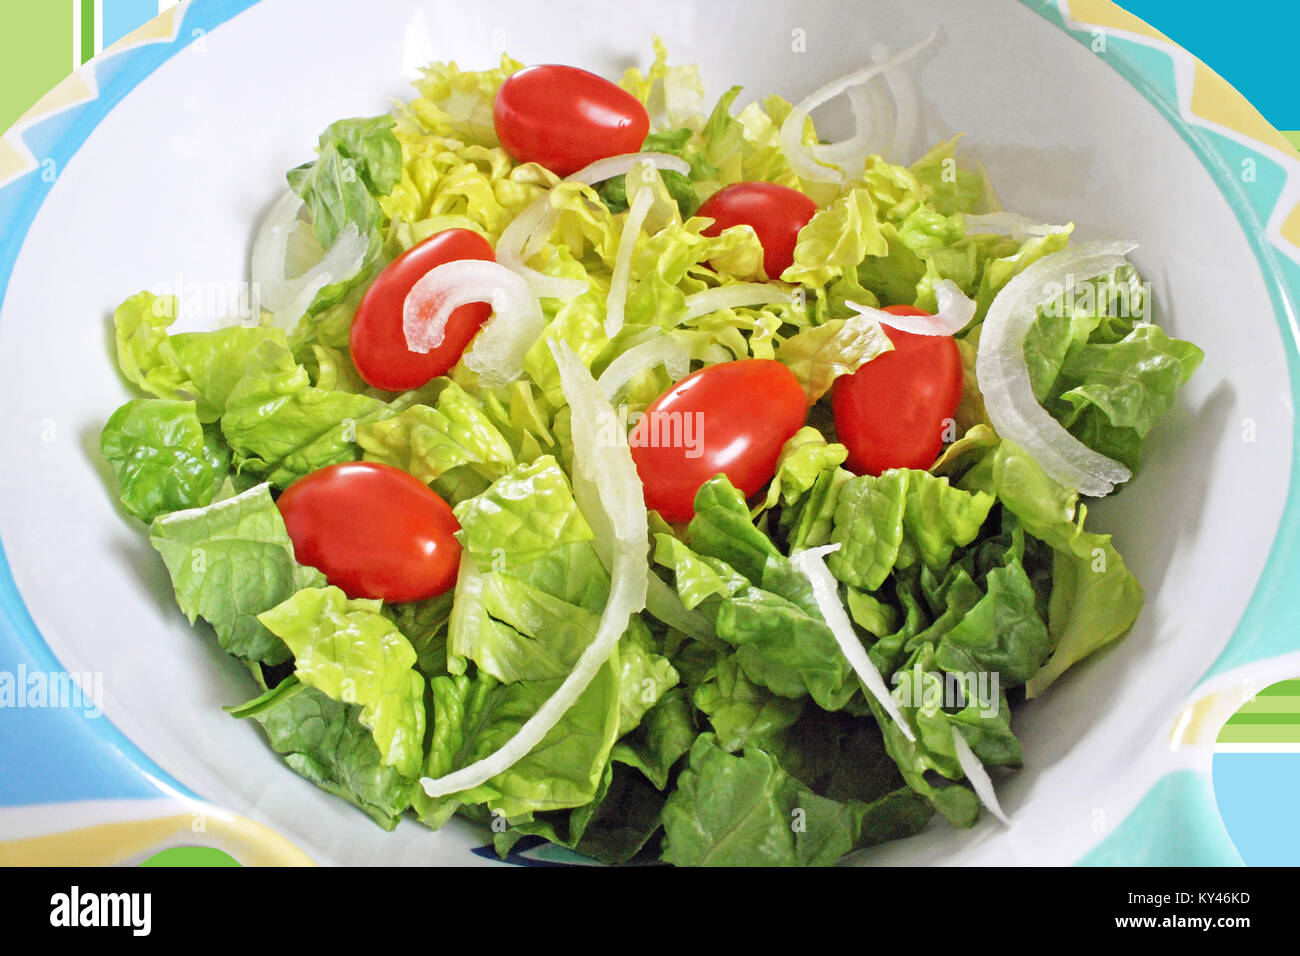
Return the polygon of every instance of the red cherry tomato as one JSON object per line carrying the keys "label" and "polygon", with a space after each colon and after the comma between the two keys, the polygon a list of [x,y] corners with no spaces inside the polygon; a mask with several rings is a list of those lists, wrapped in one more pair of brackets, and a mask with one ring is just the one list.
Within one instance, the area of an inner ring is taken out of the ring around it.
{"label": "red cherry tomato", "polygon": [[722,230],[736,225],[747,224],[753,228],[764,250],[764,270],[769,279],[777,279],[793,262],[793,255],[799,230],[817,213],[817,205],[804,194],[779,184],[764,182],[743,182],[724,187],[702,204],[696,215],[715,219],[714,224],[702,231],[705,236],[717,236]]}
{"label": "red cherry tomato", "polygon": [[329,584],[340,587],[350,598],[373,598],[395,603],[420,600],[445,592],[455,583],[462,548],[454,535],[460,526],[447,503],[416,477],[391,466],[368,462],[350,462],[329,466],[301,478],[276,500],[299,562],[323,571]]}
{"label": "red cherry tomato", "polygon": [[439,232],[400,255],[376,278],[358,306],[350,334],[350,355],[362,378],[372,386],[394,392],[416,388],[453,367],[470,341],[491,314],[491,306],[485,303],[471,303],[456,309],[449,318],[443,344],[423,355],[407,348],[403,326],[403,307],[406,296],[418,280],[435,267],[451,261],[466,259],[495,260],[493,249],[486,239],[471,230],[456,228]]}
{"label": "red cherry tomato", "polygon": [[561,65],[538,65],[519,70],[504,81],[495,98],[493,114],[495,129],[502,145],[518,162],[536,162],[560,176],[568,176],[598,159],[639,151],[649,131],[649,117],[643,105],[634,96],[600,76],[578,68]]}
{"label": "red cherry tomato", "polygon": [[632,456],[643,484],[647,506],[660,512],[667,521],[681,522],[693,517],[695,494],[703,483],[722,472],[747,498],[753,496],[773,477],[782,445],[804,424],[807,408],[805,393],[795,377],[784,365],[772,360],[749,359],[710,366],[691,374],[654,401],[628,437]]}
{"label": "red cherry tomato", "polygon": [[[870,361],[853,374],[837,379],[832,392],[832,409],[839,440],[848,450],[847,467],[856,473],[878,475],[891,468],[929,469],[943,448],[943,434],[956,409],[962,395],[963,365],[953,337],[921,335],[884,327],[895,348]],[[924,311],[908,306],[890,306],[884,310],[899,315],[927,315]]]}

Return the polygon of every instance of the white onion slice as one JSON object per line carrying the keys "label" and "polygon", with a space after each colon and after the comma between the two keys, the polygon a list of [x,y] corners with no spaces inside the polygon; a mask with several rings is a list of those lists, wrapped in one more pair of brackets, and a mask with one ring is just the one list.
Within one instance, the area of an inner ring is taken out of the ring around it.
{"label": "white onion slice", "polygon": [[935,336],[952,336],[964,329],[976,313],[976,303],[965,295],[951,280],[941,280],[935,287],[937,311],[934,315],[898,315],[884,310],[846,301],[846,305],[861,315],[893,328],[913,334]]}
{"label": "white onion slice", "polygon": [[272,312],[285,306],[294,297],[286,288],[285,266],[288,256],[290,236],[298,224],[303,202],[292,190],[286,188],[277,198],[261,221],[253,241],[251,257],[251,279],[258,286],[261,303]]}
{"label": "white onion slice", "polygon": [[[580,280],[548,275],[526,266],[525,262],[539,252],[553,229],[555,212],[549,205],[549,194],[544,194],[533,201],[509,224],[498,239],[495,251],[497,261],[523,277],[538,296],[570,300],[585,292],[588,286]],[[630,171],[640,163],[647,163],[659,169],[676,171],[685,174],[689,172],[689,164],[679,157],[664,153],[647,152],[616,155],[598,160],[565,178],[562,182],[576,182],[590,186]]]}
{"label": "white onion slice", "polygon": [[263,218],[253,242],[250,274],[261,304],[271,313],[274,325],[291,331],[320,291],[328,285],[350,279],[362,268],[369,248],[369,239],[361,235],[355,224],[348,223],[319,261],[292,279],[286,273],[290,238],[300,221],[299,216],[305,203],[291,190],[286,189]]}
{"label": "white onion slice", "polygon": [[[910,71],[901,67],[888,70],[882,75],[893,101],[894,111],[894,128],[889,150],[895,162],[908,163],[912,160],[912,152],[920,122],[919,93],[915,79]],[[873,58],[879,62],[888,58],[889,48],[878,44],[873,50]]]}
{"label": "white onion slice", "polygon": [[979,799],[1004,825],[1011,826],[1011,821],[1000,807],[992,781],[982,763],[970,748],[959,729],[953,726],[952,733],[955,753],[961,767]]}
{"label": "white onion slice", "polygon": [[[296,327],[299,320],[307,311],[321,290],[335,281],[331,273],[327,272],[313,272],[308,283],[297,289],[293,299],[282,307],[272,311],[272,325],[290,332]],[[355,228],[350,223],[348,228],[355,232]]]}
{"label": "white onion slice", "polygon": [[1078,283],[1104,275],[1127,263],[1125,255],[1137,245],[1129,241],[1089,241],[1042,258],[1012,279],[994,299],[983,322],[976,362],[977,379],[991,423],[1000,436],[1022,447],[1051,477],[1085,495],[1103,496],[1132,477],[1128,467],[1096,452],[1072,436],[1036,401],[1024,356],[1024,340],[1041,305],[1063,292],[1069,278]]}
{"label": "white onion slice", "polygon": [[415,283],[404,301],[403,326],[407,345],[413,352],[426,353],[442,344],[448,319],[455,309],[470,303],[483,302],[492,304],[493,314],[479,331],[464,356],[466,366],[480,375],[486,388],[496,388],[516,378],[521,372],[525,354],[542,332],[545,320],[538,299],[522,278],[498,263],[480,260],[458,260],[436,266]]}
{"label": "white onion slice", "polygon": [[883,92],[873,81],[849,88],[846,92],[853,119],[855,134],[848,139],[835,143],[810,145],[809,150],[819,163],[841,167],[847,179],[857,179],[865,168],[866,158],[873,153],[884,153],[888,147],[888,123],[880,118],[888,116],[888,104],[884,102]]}
{"label": "white onion slice", "polygon": [[630,282],[631,260],[634,249],[639,240],[643,225],[655,198],[650,188],[641,188],[633,199],[627,212],[616,253],[609,290],[606,301],[606,316],[604,326],[606,335],[612,338],[620,332],[624,324],[625,308]]}
{"label": "white onion slice", "polygon": [[[573,427],[575,497],[588,522],[612,530],[610,594],[595,636],[559,687],[502,747],[489,756],[441,778],[422,778],[420,782],[429,796],[438,797],[478,786],[509,769],[538,745],[588,687],[617,646],[631,616],[645,607],[648,587],[648,526],[641,484],[626,443],[611,447],[600,439],[600,423],[615,413],[589,372],[567,345],[551,342],[551,348],[560,372],[561,386],[571,410]],[[582,501],[594,489],[595,500]]]}
{"label": "white onion slice", "polygon": [[[908,162],[919,121],[918,93],[912,75],[899,64],[871,81],[849,88],[846,92],[853,118],[855,132],[852,137],[839,143],[819,144],[809,147],[812,154],[820,163],[842,167],[847,178],[855,179],[861,176],[870,155],[890,155],[899,162]],[[889,58],[890,51],[884,44],[876,44],[872,50],[873,63],[881,63]],[[892,113],[892,122],[881,120]]]}
{"label": "white onion slice", "polygon": [[1070,226],[1036,222],[1022,215],[1005,211],[999,211],[982,214],[967,214],[963,217],[967,234],[993,234],[1010,236],[1013,240],[1020,242],[1068,231]]}
{"label": "white onion slice", "polygon": [[[615,155],[598,160],[565,178],[562,182],[574,182],[590,186],[630,173],[641,164],[647,164],[661,170],[675,171],[684,175],[691,169],[685,160],[671,154],[652,152]],[[523,258],[528,259],[539,252],[554,226],[555,210],[543,202],[543,215],[531,228],[531,234],[523,247]]]}
{"label": "white onion slice", "polygon": [[663,365],[671,380],[675,382],[685,376],[689,370],[690,356],[686,347],[668,335],[659,335],[654,338],[627,349],[610,363],[598,379],[598,383],[607,399],[613,401],[634,377],[659,365]]}
{"label": "white onion slice", "polygon": [[721,310],[772,304],[790,304],[793,300],[793,295],[790,291],[770,283],[746,283],[742,282],[703,290],[685,297],[686,312],[678,324]]}
{"label": "white onion slice", "polygon": [[608,423],[617,419],[614,410],[586,368],[567,345],[552,340],[549,344],[560,370],[562,390],[571,409],[572,437],[574,448],[572,479],[575,499],[594,534],[594,545],[604,564],[612,572],[622,550],[639,548],[638,556],[647,569],[648,532],[643,488],[626,442],[617,443],[615,448],[607,448]]}
{"label": "white onion slice", "polygon": [[525,265],[525,260],[533,254],[527,251],[527,246],[533,234],[542,234],[538,228],[549,211],[548,196],[543,195],[532,202],[505,228],[497,241],[495,255],[498,263],[521,277],[537,296],[570,300],[582,294],[587,288],[587,284],[580,280],[546,274]]}
{"label": "white onion slice", "polygon": [[592,185],[629,173],[640,164],[647,163],[660,170],[674,171],[686,176],[690,170],[689,164],[682,158],[671,154],[655,152],[642,152],[617,155],[598,160],[567,177],[565,181]]}
{"label": "white onion slice", "polygon": [[[812,111],[835,97],[855,87],[861,86],[907,62],[932,42],[937,35],[937,30],[924,39],[900,52],[824,85],[794,107],[783,122],[779,136],[781,150],[794,172],[803,179],[819,182],[842,183],[846,181],[845,172],[826,165],[818,159],[817,148],[825,156],[828,150],[841,161],[835,165],[857,166],[859,156],[850,154],[846,146],[837,151],[832,148],[841,144],[810,148],[802,143],[805,122]],[[868,142],[869,131],[862,128],[864,117],[858,117],[855,112],[855,135],[844,143],[855,143],[859,149]],[[866,106],[867,97],[859,95],[857,105]]]}
{"label": "white onion slice", "polygon": [[855,673],[909,741],[915,741],[915,735],[902,715],[883,678],[855,633],[848,615],[839,597],[837,583],[825,563],[824,555],[837,551],[841,546],[837,543],[798,551],[791,555],[791,564],[809,580],[819,610]]}

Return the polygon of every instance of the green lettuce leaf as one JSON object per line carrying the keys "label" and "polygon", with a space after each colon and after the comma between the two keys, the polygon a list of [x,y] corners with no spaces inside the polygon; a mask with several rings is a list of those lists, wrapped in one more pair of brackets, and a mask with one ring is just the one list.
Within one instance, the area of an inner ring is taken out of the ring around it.
{"label": "green lettuce leaf", "polygon": [[778,697],[747,679],[734,656],[723,658],[712,668],[704,681],[695,689],[691,702],[707,717],[721,747],[728,752],[735,752],[765,739],[795,723],[804,710],[805,700]]}
{"label": "green lettuce leaf", "polygon": [[150,542],[163,558],[175,587],[178,604],[192,623],[198,616],[211,623],[223,648],[240,659],[274,665],[290,659],[290,649],[258,619],[258,615],[279,605],[300,589],[325,583],[319,571],[298,564],[294,559],[292,543],[266,484],[201,508],[175,512],[155,518],[150,531]]}
{"label": "green lettuce leaf", "polygon": [[717,637],[736,648],[736,658],[748,679],[782,697],[794,699],[809,694],[822,707],[831,711],[843,707],[858,691],[857,681],[832,632],[821,617],[808,582],[776,548],[769,538],[751,523],[745,500],[723,475],[706,482],[696,494],[695,516],[688,527],[689,546],[662,534],[657,536],[655,561],[673,570],[677,589],[687,607],[698,608],[713,620]]}
{"label": "green lettuce leaf", "polygon": [[781,553],[764,533],[754,525],[744,498],[725,476],[720,475],[704,483],[697,491],[694,506],[694,516],[688,525],[687,532],[691,546],[696,552],[725,562],[752,582],[760,582],[769,559],[782,558]]}
{"label": "green lettuce leaf", "polygon": [[420,404],[411,405],[394,416],[368,422],[356,428],[356,438],[365,459],[398,467],[431,484],[453,469],[467,467],[488,481],[498,478],[516,464],[512,449],[480,403],[454,382],[447,382],[437,398],[436,407]]}
{"label": "green lettuce leaf", "polygon": [[284,756],[289,768],[324,790],[356,805],[386,830],[393,830],[410,802],[415,783],[384,762],[372,734],[360,721],[360,706],[342,703],[292,676],[260,697],[230,712],[236,717],[254,719],[262,726],[273,749]]}
{"label": "green lettuce leaf", "polygon": [[[504,682],[553,679],[565,676],[594,637],[609,582],[590,544],[568,546],[524,566],[524,572],[480,572],[477,565],[462,566],[463,588],[459,580],[448,640],[448,668],[454,673],[464,672],[466,661],[473,661],[480,670]],[[582,588],[585,595],[552,593],[557,581]],[[590,596],[585,606],[574,601]]]}
{"label": "green lettuce leaf", "polygon": [[[413,801],[422,821],[439,827],[462,805],[482,804],[492,813],[508,819],[544,811],[577,807],[591,802],[599,791],[611,750],[618,734],[620,717],[619,654],[613,654],[581,696],[533,750],[503,773],[474,788],[441,798],[430,798],[418,790]],[[432,741],[426,769],[428,777],[441,777],[485,757],[503,746],[558,688],[562,679],[502,684],[485,674],[462,675],[434,678],[430,683],[434,708]]]}
{"label": "green lettuce leaf", "polygon": [[[871,649],[872,660],[888,674],[902,666],[904,656],[927,644],[934,648],[935,666],[956,675],[999,673],[1000,687],[1017,686],[1033,677],[1053,649],[1048,633],[1046,593],[1051,563],[1050,552],[1034,539],[1026,537],[1019,521],[1009,512],[1002,512],[1000,532],[985,537],[961,554],[941,574],[925,566],[895,578],[895,589],[901,597],[909,592],[914,604],[897,631],[867,629],[881,637]],[[863,604],[872,596],[851,591],[849,608],[856,618],[871,609]],[[873,623],[886,624],[883,615]],[[924,611],[925,625],[916,612]]]}
{"label": "green lettuce leaf", "polygon": [[361,705],[360,722],[372,732],[385,765],[392,767],[407,778],[418,777],[422,765],[425,722],[424,678],[412,668],[416,661],[416,650],[387,617],[381,614],[379,601],[350,600],[339,588],[304,588],[282,603],[258,616],[261,623],[285,642],[294,655],[296,677],[337,701]]}
{"label": "green lettuce leaf", "polygon": [[416,669],[427,677],[439,676],[448,673],[447,656],[447,633],[453,605],[453,591],[447,591],[440,595],[420,601],[385,606],[384,613],[390,618],[416,651]]}
{"label": "green lettuce leaf", "polygon": [[408,104],[407,113],[427,131],[465,143],[494,147],[499,145],[493,120],[493,104],[498,90],[507,77],[522,68],[523,64],[503,54],[497,68],[481,71],[462,71],[453,63],[436,62],[424,67],[414,84],[420,95]]}
{"label": "green lettuce leaf", "polygon": [[953,734],[961,732],[976,755],[990,752],[986,737],[998,741],[1010,764],[1018,761],[1019,749],[1009,730],[1009,708],[1003,695],[995,702],[971,695],[959,714],[950,713],[952,698],[948,696],[949,680],[934,666],[931,646],[923,645],[914,657],[903,680],[897,680],[893,696],[903,717],[915,731],[915,740],[909,740],[872,697],[867,701],[882,731],[887,752],[894,761],[908,786],[927,801],[955,827],[972,827],[980,814],[980,803],[973,791],[957,783],[965,776],[956,756]]}
{"label": "green lettuce leaf", "polygon": [[454,136],[427,132],[417,124],[398,122],[397,135],[402,147],[402,171],[400,180],[389,195],[379,198],[380,209],[392,220],[392,235],[404,250],[445,229],[462,228],[478,232],[494,243],[509,223],[530,203],[558,180],[551,172],[533,163],[518,165],[500,146],[468,143]]}
{"label": "green lettuce leaf", "polygon": [[855,272],[858,265],[868,256],[882,256],[888,253],[888,244],[880,230],[870,189],[858,188],[847,192],[828,207],[818,212],[800,232],[793,256],[793,264],[779,277],[784,281],[801,283],[811,286],[823,286],[846,272]]}
{"label": "green lettuce leaf", "polygon": [[520,466],[500,478],[482,494],[458,505],[455,514],[461,526],[460,539],[467,552],[486,569],[505,570],[533,561],[566,544],[593,540],[594,535],[576,505],[568,477],[552,456],[544,456],[533,463]]}
{"label": "green lettuce leaf", "polygon": [[110,417],[101,434],[99,449],[118,479],[122,504],[133,514],[146,521],[169,512],[208,505],[227,476],[229,455],[222,446],[219,436],[209,436],[198,421],[195,403],[158,399],[128,401]]}
{"label": "green lettuce leaf", "polygon": [[657,652],[657,646],[647,626],[637,617],[633,617],[620,643],[620,719],[618,737],[623,737],[638,728],[646,714],[655,707],[663,695],[679,683],[679,675],[668,659]]}
{"label": "green lettuce leaf", "polygon": [[158,296],[148,292],[140,292],[124,300],[114,312],[113,318],[118,368],[126,378],[146,392],[162,398],[176,398],[187,379],[174,353],[167,330],[177,319],[177,299],[172,296]]}
{"label": "green lettuce leaf", "polygon": [[177,298],[142,292],[128,298],[114,311],[114,330],[119,368],[125,377],[147,393],[166,399],[195,402],[198,419],[205,424],[219,419],[233,386],[246,374],[285,371],[294,366],[282,329],[232,326],[209,331],[169,335],[167,330],[177,319]]}
{"label": "green lettuce leaf", "polygon": [[782,510],[779,516],[776,532],[785,536],[786,550],[792,553],[800,549],[822,546],[829,543],[833,527],[833,519],[840,490],[854,476],[841,466],[819,472],[809,490]]}
{"label": "green lettuce leaf", "polygon": [[977,536],[995,499],[982,491],[973,493],[951,486],[946,478],[938,478],[918,470],[894,469],[875,477],[866,474],[845,482],[836,499],[831,541],[842,546],[828,561],[829,569],[843,582],[866,591],[876,591],[893,569],[911,567],[918,559],[934,569],[946,566],[955,547],[970,543]]}
{"label": "green lettuce leaf", "polygon": [[611,753],[612,760],[638,769],[655,788],[662,791],[667,787],[671,771],[679,759],[688,752],[698,733],[691,701],[685,689],[678,687],[667,690],[644,715],[636,728],[621,737]]}
{"label": "green lettuce leaf", "polygon": [[1039,308],[1036,319],[1025,337],[1025,355],[1035,396],[1073,435],[1088,446],[1137,470],[1146,436],[1157,421],[1171,410],[1178,389],[1186,384],[1203,359],[1203,352],[1193,344],[1172,338],[1148,321],[1152,306],[1139,273],[1128,265],[1111,274],[1076,285]]}
{"label": "green lettuce leaf", "polygon": [[942,215],[949,216],[959,213],[973,213],[979,211],[985,200],[986,188],[984,177],[979,173],[960,167],[955,158],[955,150],[960,137],[955,137],[933,147],[920,159],[910,167],[910,171],[917,181],[928,190],[927,202]]}
{"label": "green lettuce leaf", "polygon": [[1054,397],[1053,407],[1060,410],[1058,417],[1062,424],[1086,445],[1136,470],[1140,462],[1142,444],[1153,425],[1172,408],[1178,388],[1186,384],[1205,356],[1194,344],[1170,338],[1156,326],[1141,326],[1115,344],[1089,344],[1074,351],[1067,359],[1057,384],[1070,386]]}
{"label": "green lettuce leaf", "polygon": [[1076,495],[1047,476],[1029,455],[1005,440],[991,450],[959,480],[962,487],[994,493],[1004,508],[1016,515],[1027,533],[1047,544],[1053,551],[1052,589],[1047,620],[1054,650],[1042,668],[1027,682],[1026,693],[1031,697],[1038,695],[1072,665],[1124,634],[1136,618],[1144,601],[1141,588],[1114,547],[1111,536],[1084,531],[1086,509],[1078,505]]}
{"label": "green lettuce leaf", "polygon": [[595,634],[610,582],[592,546],[593,534],[577,509],[567,477],[552,458],[544,458],[501,477],[482,494],[456,506],[464,551],[448,634],[448,666],[452,673],[463,673],[469,660],[481,671],[506,683],[564,678]]}
{"label": "green lettuce leaf", "polygon": [[755,746],[736,756],[725,751],[711,734],[702,734],[691,748],[689,762],[662,811],[665,834],[662,859],[679,866],[755,866],[832,865],[853,848],[856,830],[852,816],[843,805],[818,795],[789,776],[770,753]]}
{"label": "green lettuce leaf", "polygon": [[310,213],[314,234],[323,249],[328,249],[348,223],[355,225],[362,236],[373,236],[372,256],[377,250],[384,218],[376,196],[387,194],[399,180],[401,165],[401,147],[392,130],[393,116],[384,116],[340,120],[328,127],[319,138],[317,159],[289,171],[287,176],[290,187],[303,199]]}
{"label": "green lettuce leaf", "polygon": [[844,319],[833,319],[823,324],[799,331],[782,341],[776,352],[776,358],[790,369],[803,388],[811,405],[824,396],[838,377],[852,373],[874,358],[893,349],[893,345],[878,323],[860,316]]}
{"label": "green lettuce leaf", "polygon": [[221,421],[221,431],[234,451],[240,471],[262,477],[278,488],[284,488],[303,476],[329,465],[357,459],[361,452],[356,440],[358,426],[393,413],[386,403],[370,396],[343,391],[329,391],[312,386],[306,369],[296,364],[270,374],[248,373],[231,389]]}
{"label": "green lettuce leaf", "polygon": [[809,707],[797,721],[776,733],[764,744],[790,776],[821,796],[843,804],[856,830],[852,845],[857,849],[912,835],[922,830],[933,814],[929,800],[907,786],[887,750],[881,732],[873,720],[840,712],[832,713]]}
{"label": "green lettuce leaf", "polygon": [[507,828],[493,833],[494,848],[504,858],[521,838],[527,835],[540,836],[590,858],[609,864],[625,863],[637,856],[658,830],[665,796],[656,790],[639,774],[627,767],[611,763],[607,767],[594,801],[569,811],[537,813],[533,818],[511,821]]}
{"label": "green lettuce leaf", "polygon": [[267,480],[281,489],[300,477],[329,464],[356,459],[361,454],[355,438],[359,426],[394,413],[386,403],[369,395],[314,386],[307,368],[297,363],[281,329],[229,327],[207,332],[167,335],[166,329],[175,318],[175,300],[142,293],[127,299],[114,315],[120,363],[125,374],[145,390],[161,398],[195,402],[199,422],[220,421],[221,435],[233,451],[238,472]]}

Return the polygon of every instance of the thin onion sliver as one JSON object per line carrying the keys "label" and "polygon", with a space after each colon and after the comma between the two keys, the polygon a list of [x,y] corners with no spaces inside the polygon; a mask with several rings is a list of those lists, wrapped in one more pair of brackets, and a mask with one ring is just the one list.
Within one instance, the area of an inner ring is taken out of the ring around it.
{"label": "thin onion sliver", "polygon": [[860,315],[876,320],[881,324],[912,334],[934,336],[952,336],[963,330],[975,315],[976,303],[970,299],[950,280],[942,280],[934,286],[938,310],[932,315],[900,315],[852,302],[844,303]]}
{"label": "thin onion sliver", "polygon": [[793,300],[793,292],[771,283],[734,283],[729,285],[706,289],[685,297],[686,312],[678,324],[721,310],[775,304],[790,304]]}
{"label": "thin onion sliver", "polygon": [[1019,242],[1069,231],[1071,226],[1036,222],[1022,215],[1005,211],[999,211],[981,214],[966,214],[963,218],[967,234],[987,234],[1006,235]]}
{"label": "thin onion sliver", "polygon": [[[601,443],[599,422],[615,413],[587,369],[567,345],[551,341],[551,348],[560,372],[562,389],[572,411],[575,482],[580,471],[598,491],[598,501],[588,504],[583,514],[612,529],[614,537],[609,597],[593,639],[559,687],[500,749],[480,760],[440,778],[422,778],[420,782],[430,797],[444,796],[481,785],[509,769],[537,746],[578,700],[616,648],[631,616],[645,608],[648,584],[648,526],[641,485],[627,445]],[[599,516],[590,511],[594,506],[602,510]]]}
{"label": "thin onion sliver", "polygon": [[955,754],[962,769],[981,802],[1005,825],[1010,826],[1012,822],[1000,807],[992,781],[982,763],[970,748],[958,727],[953,727],[952,732]]}
{"label": "thin onion sliver", "polygon": [[642,373],[662,364],[671,380],[675,382],[685,376],[689,370],[690,356],[686,347],[671,336],[661,334],[654,338],[629,348],[610,363],[598,379],[598,383],[603,393],[610,401],[614,400],[633,378]]}
{"label": "thin onion sliver", "polygon": [[632,200],[624,222],[616,253],[609,290],[606,300],[606,316],[604,326],[606,335],[612,338],[620,332],[624,324],[625,308],[629,289],[632,254],[640,237],[643,225],[653,203],[654,195],[650,188],[641,188]]}
{"label": "thin onion sliver", "polygon": [[824,560],[824,556],[839,549],[839,543],[797,551],[791,557],[791,564],[809,580],[819,610],[856,675],[909,741],[915,741],[915,735],[901,713],[882,676],[873,663],[855,632],[838,594],[837,584]]}

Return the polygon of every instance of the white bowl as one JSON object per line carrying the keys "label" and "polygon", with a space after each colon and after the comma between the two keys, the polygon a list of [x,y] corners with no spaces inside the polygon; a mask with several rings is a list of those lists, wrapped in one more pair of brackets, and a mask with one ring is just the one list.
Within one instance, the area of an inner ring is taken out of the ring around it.
{"label": "white bowl", "polygon": [[[1294,203],[1299,163],[1218,79],[1108,4],[1086,3],[1092,24],[1069,32],[1055,4],[924,0],[661,3],[554,3],[277,0],[196,4],[171,17],[174,36],[97,60],[98,97],[9,137],[56,161],[0,187],[0,408],[0,536],[21,600],[0,588],[1,644],[75,672],[102,672],[105,719],[92,730],[114,754],[172,789],[265,825],[321,863],[473,862],[482,835],[459,824],[437,834],[407,820],[391,835],[285,768],[255,727],[221,711],[253,695],[247,673],[177,611],[166,572],[139,527],[120,514],[96,447],[101,423],[129,395],[114,371],[106,320],[117,301],[142,288],[205,288],[246,279],[251,228],[290,168],[311,154],[318,132],[338,117],[383,112],[424,62],[439,58],[482,69],[506,50],[525,62],[567,62],[611,76],[648,58],[652,33],[663,35],[674,61],[700,63],[712,96],[740,82],[744,100],[774,91],[793,99],[864,62],[876,41],[899,47],[940,27],[941,34],[921,73],[925,144],[965,131],[965,152],[983,162],[1006,207],[1045,222],[1076,221],[1079,237],[1131,237],[1142,244],[1133,258],[1155,287],[1162,325],[1205,348],[1206,361],[1150,441],[1141,476],[1093,512],[1096,528],[1109,531],[1148,595],[1133,632],[1014,715],[1027,766],[999,786],[1013,829],[986,822],[966,832],[938,823],[919,836],[863,854],[868,861],[982,863],[1177,862],[1234,858],[1207,794],[1215,715],[1241,689],[1300,672],[1300,632],[1286,627],[1282,589],[1298,580],[1292,531],[1269,553],[1284,516],[1295,452],[1293,309],[1297,250],[1277,229]],[[1,790],[0,837],[163,814],[156,802],[90,804],[83,797],[140,798],[130,773],[78,791],[78,766],[51,762]],[[210,327],[218,304],[193,301],[183,327]],[[1195,115],[1192,85],[1209,82],[1211,123]],[[42,816],[12,805],[69,803]]]}

